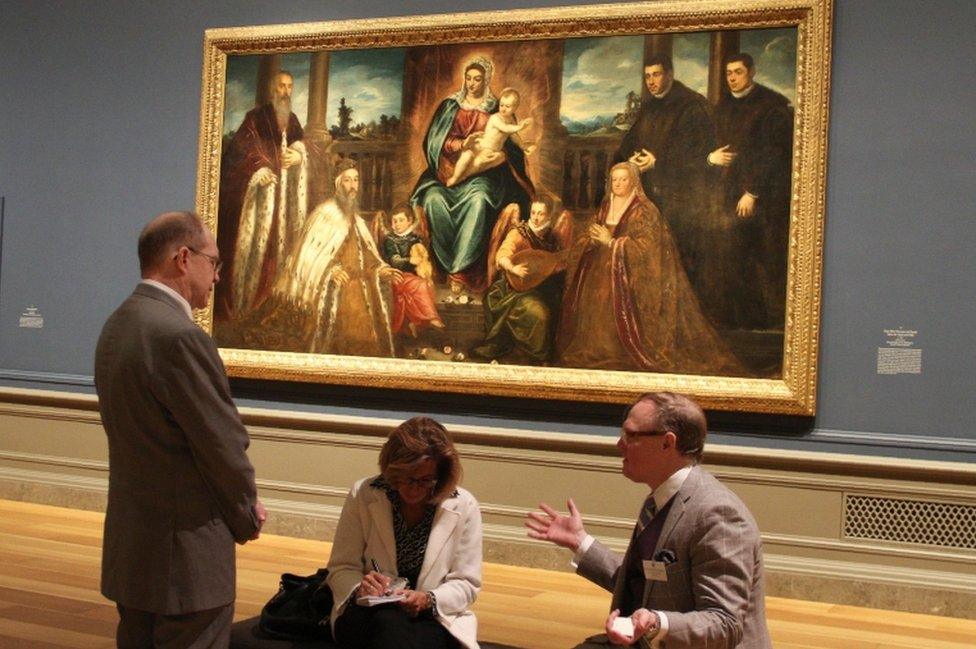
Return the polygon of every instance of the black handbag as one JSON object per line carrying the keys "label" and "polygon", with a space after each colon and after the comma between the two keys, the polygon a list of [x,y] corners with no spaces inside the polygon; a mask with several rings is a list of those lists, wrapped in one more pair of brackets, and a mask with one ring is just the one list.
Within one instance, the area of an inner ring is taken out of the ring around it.
{"label": "black handbag", "polygon": [[330,588],[326,583],[328,569],[322,568],[312,575],[302,576],[286,573],[281,576],[279,590],[261,610],[259,628],[266,634],[275,638],[296,641],[306,640],[315,641],[331,641],[330,616],[334,599]]}

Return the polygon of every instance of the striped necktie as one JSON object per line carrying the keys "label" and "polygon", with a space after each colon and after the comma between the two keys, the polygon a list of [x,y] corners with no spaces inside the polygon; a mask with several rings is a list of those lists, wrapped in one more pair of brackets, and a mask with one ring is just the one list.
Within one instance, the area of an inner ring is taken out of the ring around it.
{"label": "striped necktie", "polygon": [[635,536],[639,536],[643,531],[652,521],[656,513],[656,505],[653,496],[649,496],[645,501],[644,505],[637,521],[636,528],[636,532]]}

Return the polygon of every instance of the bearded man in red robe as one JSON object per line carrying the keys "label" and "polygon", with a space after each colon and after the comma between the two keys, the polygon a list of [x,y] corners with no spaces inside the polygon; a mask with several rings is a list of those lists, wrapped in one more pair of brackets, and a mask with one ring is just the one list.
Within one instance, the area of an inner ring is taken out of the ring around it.
{"label": "bearded man in red robe", "polygon": [[218,213],[218,246],[225,263],[224,280],[215,291],[215,320],[222,320],[240,317],[261,304],[268,296],[287,256],[302,230],[307,212],[307,180],[308,158],[303,138],[303,130],[291,107],[293,76],[282,70],[273,77],[271,101],[248,112],[223,155]]}

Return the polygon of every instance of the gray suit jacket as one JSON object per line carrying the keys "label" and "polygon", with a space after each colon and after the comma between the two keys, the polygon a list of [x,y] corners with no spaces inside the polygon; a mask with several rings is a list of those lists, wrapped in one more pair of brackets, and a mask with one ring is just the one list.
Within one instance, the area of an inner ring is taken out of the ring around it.
{"label": "gray suit jacket", "polygon": [[[764,586],[761,537],[755,520],[740,499],[710,474],[699,467],[694,467],[676,494],[655,550],[655,556],[663,550],[671,550],[677,560],[666,568],[667,581],[647,581],[644,593],[644,607],[662,611],[668,616],[669,630],[661,646],[670,649],[712,648],[769,649],[771,644],[765,621]],[[627,561],[595,541],[580,560],[577,572],[613,593],[612,608],[619,608],[626,587],[621,568]]]}
{"label": "gray suit jacket", "polygon": [[189,319],[177,301],[157,288],[141,283],[105,323],[96,348],[95,377],[102,422],[108,438],[110,468],[108,503],[105,521],[101,589],[106,597],[128,607],[161,614],[179,614],[225,606],[235,599],[235,542],[245,542],[258,528],[254,507],[257,498],[253,468],[245,452],[250,441],[230,396],[225,370],[211,338]]}

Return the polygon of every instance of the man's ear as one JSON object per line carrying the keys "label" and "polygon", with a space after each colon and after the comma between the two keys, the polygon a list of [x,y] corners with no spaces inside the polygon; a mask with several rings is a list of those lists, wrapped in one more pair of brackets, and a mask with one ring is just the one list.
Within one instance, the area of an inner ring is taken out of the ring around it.
{"label": "man's ear", "polygon": [[187,272],[188,268],[190,252],[187,246],[180,246],[176,251],[172,259],[175,264],[175,266],[180,272],[185,274]]}
{"label": "man's ear", "polygon": [[664,440],[663,447],[664,449],[671,448],[676,448],[677,444],[677,437],[673,432],[669,431],[663,435]]}

